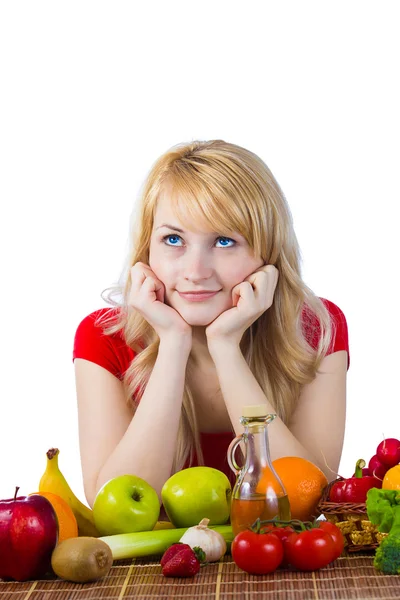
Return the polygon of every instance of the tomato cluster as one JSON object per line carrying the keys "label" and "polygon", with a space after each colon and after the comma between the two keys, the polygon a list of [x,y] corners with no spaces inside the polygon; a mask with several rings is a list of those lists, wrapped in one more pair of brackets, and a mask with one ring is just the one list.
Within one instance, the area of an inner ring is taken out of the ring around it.
{"label": "tomato cluster", "polygon": [[288,521],[261,521],[257,520],[253,527],[236,535],[232,543],[231,552],[234,561],[239,568],[251,574],[267,574],[273,572],[279,567],[286,567],[290,565],[297,569],[307,571],[317,570],[329,564],[342,554],[344,547],[344,538],[340,529],[335,525],[327,521],[314,522]]}

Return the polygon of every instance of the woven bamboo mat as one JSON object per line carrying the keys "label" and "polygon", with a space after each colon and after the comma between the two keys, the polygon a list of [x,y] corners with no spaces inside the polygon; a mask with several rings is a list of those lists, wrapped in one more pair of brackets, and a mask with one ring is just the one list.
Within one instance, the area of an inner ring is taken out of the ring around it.
{"label": "woven bamboo mat", "polygon": [[195,598],[199,600],[235,600],[243,599],[302,600],[393,599],[400,599],[400,576],[390,576],[377,572],[373,565],[373,552],[361,554],[344,554],[332,564],[318,571],[310,572],[301,572],[288,569],[279,569],[270,575],[262,576],[252,576],[240,570],[227,554],[220,562],[205,566],[194,578],[181,579],[177,578],[165,578],[162,574],[158,557],[115,561],[108,575],[97,582],[82,584],[70,583],[54,577],[29,582],[4,582],[0,580],[0,600],[84,600],[105,599],[109,600],[154,599],[184,599]]}

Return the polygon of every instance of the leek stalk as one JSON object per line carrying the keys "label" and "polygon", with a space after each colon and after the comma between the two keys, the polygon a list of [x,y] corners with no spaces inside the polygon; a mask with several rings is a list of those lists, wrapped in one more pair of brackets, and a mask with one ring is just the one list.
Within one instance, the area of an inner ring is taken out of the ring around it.
{"label": "leek stalk", "polygon": [[[155,555],[161,555],[173,544],[179,542],[181,538],[188,528],[178,528],[176,529],[169,529],[127,533],[101,537],[97,538],[108,544],[112,552],[113,560],[117,560]],[[218,531],[222,535],[227,543],[227,551],[230,551],[230,545],[234,538],[231,525],[221,525],[219,526],[213,526],[208,528]]]}

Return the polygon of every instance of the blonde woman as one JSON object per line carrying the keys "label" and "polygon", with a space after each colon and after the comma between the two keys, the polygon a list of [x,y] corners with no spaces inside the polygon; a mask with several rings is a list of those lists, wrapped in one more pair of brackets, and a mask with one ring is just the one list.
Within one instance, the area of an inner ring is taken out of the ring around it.
{"label": "blonde woman", "polygon": [[160,494],[163,484],[175,471],[202,463],[222,470],[235,482],[225,457],[229,442],[243,430],[239,421],[244,405],[265,404],[268,411],[279,415],[269,429],[271,460],[284,456],[301,456],[319,466],[331,481],[339,466],[344,438],[346,405],[346,377],[349,364],[348,336],[345,315],[335,303],[318,297],[301,281],[300,253],[288,204],[269,168],[258,156],[243,147],[220,140],[191,142],[174,146],[154,163],[145,181],[131,232],[132,247],[119,285],[109,289],[105,297],[112,306],[95,311],[82,320],[75,334],[74,355],[79,423],[80,448],[85,495],[91,507],[99,488],[110,479],[129,472],[145,479]]}

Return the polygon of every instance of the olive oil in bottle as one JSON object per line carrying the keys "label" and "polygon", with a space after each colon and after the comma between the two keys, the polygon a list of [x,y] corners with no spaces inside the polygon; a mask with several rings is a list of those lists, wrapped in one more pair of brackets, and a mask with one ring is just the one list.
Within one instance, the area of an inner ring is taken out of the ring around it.
{"label": "olive oil in bottle", "polygon": [[[258,518],[262,520],[273,519],[290,520],[291,516],[289,500],[282,482],[273,467],[270,458],[267,427],[275,418],[276,414],[268,414],[264,405],[243,407],[241,422],[246,430],[232,441],[228,449],[228,463],[237,476],[236,482],[233,489],[231,503],[230,520],[234,535],[250,527]],[[242,441],[245,449],[244,465],[240,468],[235,461],[235,450]]]}

